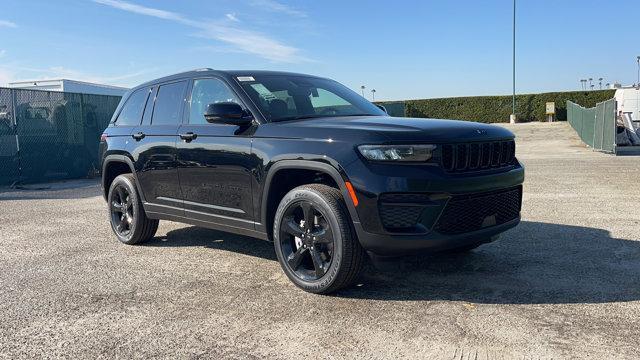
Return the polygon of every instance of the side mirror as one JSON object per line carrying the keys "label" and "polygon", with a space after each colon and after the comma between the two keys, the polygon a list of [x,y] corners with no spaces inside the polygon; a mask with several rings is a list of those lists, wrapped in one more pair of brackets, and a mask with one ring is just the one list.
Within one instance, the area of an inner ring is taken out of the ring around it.
{"label": "side mirror", "polygon": [[387,110],[383,105],[375,104],[374,105],[383,111],[387,114],[388,114]]}
{"label": "side mirror", "polygon": [[247,126],[251,124],[253,117],[238,104],[234,102],[220,102],[207,105],[204,114],[205,120],[210,123],[219,123],[240,126]]}

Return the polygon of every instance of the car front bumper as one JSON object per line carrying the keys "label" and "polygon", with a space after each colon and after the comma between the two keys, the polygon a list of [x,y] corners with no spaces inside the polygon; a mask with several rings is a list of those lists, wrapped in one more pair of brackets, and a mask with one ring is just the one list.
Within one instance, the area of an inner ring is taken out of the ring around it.
{"label": "car front bumper", "polygon": [[508,222],[498,225],[471,232],[453,235],[445,235],[434,232],[423,234],[410,235],[388,234],[377,234],[368,232],[358,223],[354,223],[354,227],[361,245],[367,250],[375,254],[388,256],[397,255],[404,255],[417,252],[438,252],[458,248],[477,243],[485,243],[493,241],[499,234],[518,225],[520,221],[519,217]]}
{"label": "car front bumper", "polygon": [[[522,186],[524,179],[524,167],[519,163],[505,171],[477,174],[442,174],[435,171],[417,171],[408,168],[405,174],[398,173],[397,167],[392,174],[390,168],[380,168],[365,175],[368,180],[365,187],[356,186],[360,203],[356,210],[358,216],[353,219],[354,228],[361,244],[366,250],[381,255],[399,255],[418,251],[435,252],[462,247],[473,244],[494,241],[500,233],[516,226],[520,221]],[[393,228],[389,223],[404,226],[407,219],[416,218],[416,225],[402,228]],[[410,206],[418,206],[420,210],[412,211]]]}

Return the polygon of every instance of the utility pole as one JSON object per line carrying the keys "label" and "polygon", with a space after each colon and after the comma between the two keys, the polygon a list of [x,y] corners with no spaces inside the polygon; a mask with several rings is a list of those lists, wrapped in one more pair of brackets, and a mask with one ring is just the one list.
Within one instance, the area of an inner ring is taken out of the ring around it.
{"label": "utility pole", "polygon": [[375,89],[371,89],[372,97],[372,101],[375,101],[375,94],[376,90]]}
{"label": "utility pole", "polygon": [[640,56],[637,56],[638,71],[637,69],[638,74],[637,77],[638,81],[637,82],[639,88],[640,86]]}
{"label": "utility pole", "polygon": [[365,87],[365,85],[361,85],[362,98],[363,97],[365,97],[364,93]]}
{"label": "utility pole", "polygon": [[516,99],[515,95],[516,91],[516,0],[513,0],[513,70],[513,84],[512,107],[512,112],[510,122],[515,124],[516,120]]}

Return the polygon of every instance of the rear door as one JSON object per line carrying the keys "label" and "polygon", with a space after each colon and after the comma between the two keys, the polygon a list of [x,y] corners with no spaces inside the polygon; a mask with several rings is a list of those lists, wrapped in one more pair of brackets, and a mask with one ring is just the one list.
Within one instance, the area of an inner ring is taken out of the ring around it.
{"label": "rear door", "polygon": [[220,78],[211,77],[207,78],[194,79],[185,114],[185,122],[180,128],[177,139],[178,157],[178,169],[186,216],[199,220],[236,227],[250,229],[254,229],[251,184],[251,172],[257,164],[256,158],[251,155],[251,135],[255,129],[251,127],[245,129],[232,125],[208,123],[204,118],[204,111],[207,105],[212,103],[233,101],[245,107],[231,88]]}
{"label": "rear door", "polygon": [[142,125],[132,131],[131,135],[134,149],[131,151],[134,157],[137,176],[146,204],[147,211],[183,216],[183,209],[177,171],[176,152],[176,142],[177,130],[182,117],[188,80],[181,80],[161,84],[155,87],[147,103]]}

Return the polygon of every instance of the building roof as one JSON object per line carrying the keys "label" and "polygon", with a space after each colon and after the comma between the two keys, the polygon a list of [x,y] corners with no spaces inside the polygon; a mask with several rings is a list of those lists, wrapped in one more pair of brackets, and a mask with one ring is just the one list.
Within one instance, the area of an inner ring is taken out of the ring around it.
{"label": "building roof", "polygon": [[85,85],[98,87],[122,90],[128,90],[128,88],[111,85],[95,83],[83,81],[68,79],[60,78],[62,79],[49,79],[27,80],[11,82],[10,81],[9,86],[12,87],[23,85],[27,85],[36,86],[40,83],[49,83],[62,82],[66,82]]}

